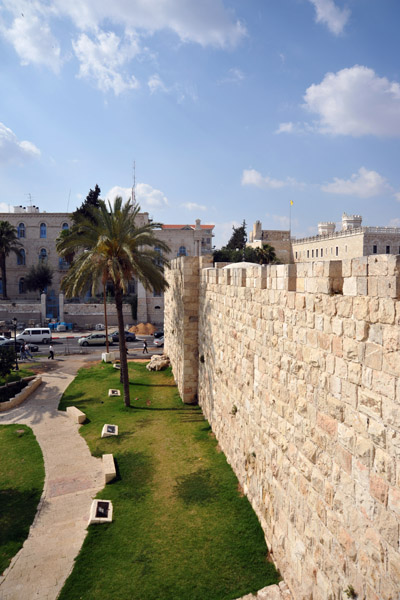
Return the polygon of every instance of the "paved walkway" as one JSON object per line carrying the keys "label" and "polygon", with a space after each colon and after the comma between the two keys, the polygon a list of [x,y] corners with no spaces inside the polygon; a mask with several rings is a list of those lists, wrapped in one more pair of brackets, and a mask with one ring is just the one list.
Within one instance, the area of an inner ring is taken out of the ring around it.
{"label": "paved walkway", "polygon": [[86,530],[92,498],[104,487],[104,478],[100,459],[92,457],[85,442],[78,432],[78,426],[65,413],[57,410],[60,397],[75,375],[78,368],[84,363],[84,358],[72,358],[58,361],[57,369],[42,376],[43,383],[22,406],[0,414],[0,424],[23,423],[32,428],[43,453],[46,474],[43,494],[30,533],[21,550],[14,558],[0,581],[0,600],[55,600],[72,568],[74,560],[80,549],[86,534]]}
{"label": "paved walkway", "polygon": [[[57,369],[42,376],[43,383],[33,395],[21,406],[0,415],[0,424],[21,423],[32,428],[41,447],[45,465],[45,480],[44,489],[37,513],[28,537],[19,553],[14,558],[0,581],[0,600],[55,600],[73,567],[74,560],[84,541],[92,498],[104,487],[104,477],[100,460],[91,456],[88,447],[78,431],[79,427],[65,413],[57,410],[62,393],[73,379],[79,367],[87,361],[87,357],[72,357],[57,360]],[[291,596],[286,584],[282,583],[259,590],[256,595],[250,594],[239,600],[290,600]]]}

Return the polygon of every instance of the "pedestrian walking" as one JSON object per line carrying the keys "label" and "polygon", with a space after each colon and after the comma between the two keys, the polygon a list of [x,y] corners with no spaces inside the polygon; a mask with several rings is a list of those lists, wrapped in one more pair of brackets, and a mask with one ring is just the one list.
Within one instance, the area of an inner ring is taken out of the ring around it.
{"label": "pedestrian walking", "polygon": [[30,348],[27,342],[25,342],[24,346],[24,350],[26,357],[30,357],[28,358],[33,359],[32,352],[31,354]]}
{"label": "pedestrian walking", "polygon": [[28,357],[26,357],[25,349],[25,345],[23,344],[21,344],[20,349],[20,360],[24,360]]}
{"label": "pedestrian walking", "polygon": [[147,342],[145,339],[143,342],[143,352],[142,352],[143,354],[148,353]]}
{"label": "pedestrian walking", "polygon": [[50,345],[49,348],[49,354],[48,359],[50,359],[54,360],[54,350],[52,345]]}

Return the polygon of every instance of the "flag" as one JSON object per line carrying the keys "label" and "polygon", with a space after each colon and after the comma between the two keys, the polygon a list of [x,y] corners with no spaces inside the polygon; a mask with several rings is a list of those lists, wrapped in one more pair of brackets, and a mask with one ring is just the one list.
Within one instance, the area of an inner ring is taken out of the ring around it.
{"label": "flag", "polygon": [[293,206],[293,202],[294,201],[290,200],[290,206]]}

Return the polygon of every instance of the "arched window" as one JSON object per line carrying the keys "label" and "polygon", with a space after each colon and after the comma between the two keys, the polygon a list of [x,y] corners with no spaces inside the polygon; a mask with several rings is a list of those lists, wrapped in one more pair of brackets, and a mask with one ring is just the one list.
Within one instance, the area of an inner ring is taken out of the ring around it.
{"label": "arched window", "polygon": [[19,279],[19,294],[24,294],[26,290],[25,289],[25,282],[23,277]]}
{"label": "arched window", "polygon": [[47,236],[47,228],[45,223],[41,223],[40,226],[40,238],[46,238]]}
{"label": "arched window", "polygon": [[18,228],[17,226],[18,238],[25,238],[25,227],[24,223],[19,223]]}
{"label": "arched window", "polygon": [[69,224],[65,222],[62,225],[62,229],[64,230],[68,230],[69,228]]}
{"label": "arched window", "polygon": [[25,265],[26,263],[26,257],[25,250],[20,248],[19,253],[17,256],[17,265]]}
{"label": "arched window", "polygon": [[178,253],[178,256],[185,256],[187,255],[187,251],[185,246],[180,246]]}
{"label": "arched window", "polygon": [[39,262],[43,263],[47,262],[47,250],[44,248],[42,248],[39,253]]}

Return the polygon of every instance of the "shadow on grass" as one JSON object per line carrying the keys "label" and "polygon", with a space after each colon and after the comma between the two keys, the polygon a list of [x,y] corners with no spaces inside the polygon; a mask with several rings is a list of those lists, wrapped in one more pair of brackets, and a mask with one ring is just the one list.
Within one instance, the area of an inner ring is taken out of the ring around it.
{"label": "shadow on grass", "polygon": [[37,509],[41,494],[37,489],[33,489],[21,491],[13,488],[7,488],[0,491],[0,575],[8,565],[11,559],[23,544],[27,536]]}
{"label": "shadow on grass", "polygon": [[131,404],[128,408],[144,411],[156,411],[179,412],[186,413],[189,411],[193,412],[197,412],[198,411],[197,407],[196,409],[189,409],[181,407],[159,407],[143,406],[139,406]]}
{"label": "shadow on grass", "polygon": [[155,384],[145,383],[133,381],[129,381],[129,385],[141,386],[142,387],[161,388],[176,388],[176,384]]}
{"label": "shadow on grass", "polygon": [[119,456],[116,462],[118,479],[114,480],[116,484],[122,486],[118,493],[119,497],[136,501],[143,500],[150,491],[150,486],[152,482],[155,470],[154,462],[151,456],[144,452],[125,452]]}
{"label": "shadow on grass", "polygon": [[196,472],[177,478],[177,482],[175,488],[175,495],[185,503],[186,505],[204,503],[210,501],[217,496],[219,489],[218,484],[213,480],[211,471],[205,469],[201,469]]}

